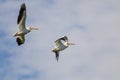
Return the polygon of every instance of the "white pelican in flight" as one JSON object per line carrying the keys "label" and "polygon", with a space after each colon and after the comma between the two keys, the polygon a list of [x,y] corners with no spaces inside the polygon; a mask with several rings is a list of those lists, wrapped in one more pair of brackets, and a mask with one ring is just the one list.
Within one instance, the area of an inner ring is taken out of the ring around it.
{"label": "white pelican in flight", "polygon": [[21,6],[18,17],[17,21],[18,27],[19,28],[18,33],[17,31],[14,35],[14,37],[18,37],[16,39],[17,44],[20,46],[22,44],[24,44],[25,40],[25,34],[29,33],[31,30],[38,30],[38,28],[26,27],[25,28],[26,15],[26,6],[24,2]]}
{"label": "white pelican in flight", "polygon": [[68,40],[67,36],[64,36],[64,37],[57,39],[55,42],[56,45],[55,48],[52,49],[52,52],[54,52],[56,57],[57,62],[59,58],[59,52],[65,49],[70,45],[76,45],[74,43],[70,43]]}

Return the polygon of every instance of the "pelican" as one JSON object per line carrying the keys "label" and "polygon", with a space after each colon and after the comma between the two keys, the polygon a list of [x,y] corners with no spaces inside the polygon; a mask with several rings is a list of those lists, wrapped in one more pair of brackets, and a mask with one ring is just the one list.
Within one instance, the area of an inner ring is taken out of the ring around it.
{"label": "pelican", "polygon": [[64,36],[60,38],[55,41],[56,46],[52,49],[52,52],[56,53],[55,54],[56,59],[58,62],[59,56],[59,52],[64,50],[65,49],[69,47],[69,45],[76,45],[73,43],[69,42],[67,36]]}
{"label": "pelican", "polygon": [[16,41],[18,45],[19,46],[23,44],[24,44],[25,40],[25,35],[31,31],[32,30],[38,30],[38,28],[26,27],[25,28],[26,14],[26,6],[24,2],[21,6],[21,9],[20,7],[18,18],[17,20],[18,30],[19,28],[18,32],[17,32],[12,36],[17,37],[16,40]]}

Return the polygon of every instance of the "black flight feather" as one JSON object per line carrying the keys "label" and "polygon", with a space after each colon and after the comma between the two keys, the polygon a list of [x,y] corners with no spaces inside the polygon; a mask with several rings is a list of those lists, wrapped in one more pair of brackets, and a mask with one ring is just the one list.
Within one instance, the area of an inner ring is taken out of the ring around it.
{"label": "black flight feather", "polygon": [[26,9],[25,3],[24,2],[21,6],[18,17],[17,22],[18,25],[23,16],[23,14]]}
{"label": "black flight feather", "polygon": [[68,40],[67,36],[63,36],[65,37],[60,38],[60,40],[67,41],[68,41]]}
{"label": "black flight feather", "polygon": [[23,45],[23,43],[19,37],[18,38],[17,36],[16,41],[19,47],[22,43]]}
{"label": "black flight feather", "polygon": [[57,62],[59,58],[59,52],[55,52],[55,55]]}

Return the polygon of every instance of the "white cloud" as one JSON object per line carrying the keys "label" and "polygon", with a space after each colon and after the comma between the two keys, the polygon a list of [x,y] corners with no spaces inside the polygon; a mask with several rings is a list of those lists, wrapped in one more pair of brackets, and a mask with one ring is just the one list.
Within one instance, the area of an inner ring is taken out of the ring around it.
{"label": "white cloud", "polygon": [[[47,79],[52,80],[81,80],[116,80],[120,79],[119,75],[120,69],[119,61],[120,51],[119,49],[120,45],[120,40],[119,33],[120,35],[119,26],[120,25],[119,20],[120,8],[118,0],[97,0],[99,1],[94,0],[90,1],[86,0],[53,0],[50,2],[47,0],[34,1],[30,0],[25,0],[20,2],[18,1],[8,1],[1,3],[0,8],[2,12],[0,10],[0,24],[4,25],[1,29],[7,34],[2,40],[2,51],[5,50],[9,53],[13,55],[13,56],[9,58],[10,64],[10,68],[7,68],[8,72],[2,80],[14,80],[18,79],[22,80],[26,79],[31,80],[32,79],[38,80],[42,79],[47,80]],[[12,35],[17,29],[16,19],[18,14],[21,3],[25,1],[27,8],[27,18],[26,25],[32,25],[41,29],[38,31],[33,31],[26,36],[26,41],[24,45],[18,47]],[[51,52],[51,50],[54,46],[54,41],[63,35],[67,35],[70,41],[75,43],[77,45],[71,46],[60,54],[60,60],[56,63],[54,53]],[[28,66],[26,68],[22,66]]]}

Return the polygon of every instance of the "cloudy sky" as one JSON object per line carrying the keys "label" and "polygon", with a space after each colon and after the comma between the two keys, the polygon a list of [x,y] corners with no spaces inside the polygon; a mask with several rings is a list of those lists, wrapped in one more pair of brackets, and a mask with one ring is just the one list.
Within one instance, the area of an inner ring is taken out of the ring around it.
{"label": "cloudy sky", "polygon": [[[120,0],[0,0],[0,80],[120,80]],[[33,31],[26,35],[26,41],[24,45],[18,46],[15,39],[12,35],[18,30],[17,23],[17,18],[19,11],[20,5],[25,2],[27,9],[27,15],[26,26],[32,26],[37,27],[41,30]],[[65,50],[61,52],[60,57],[58,63],[55,59],[55,55],[50,50],[55,46],[54,41],[65,35],[67,35],[70,41],[75,43],[77,45],[71,46]]]}

